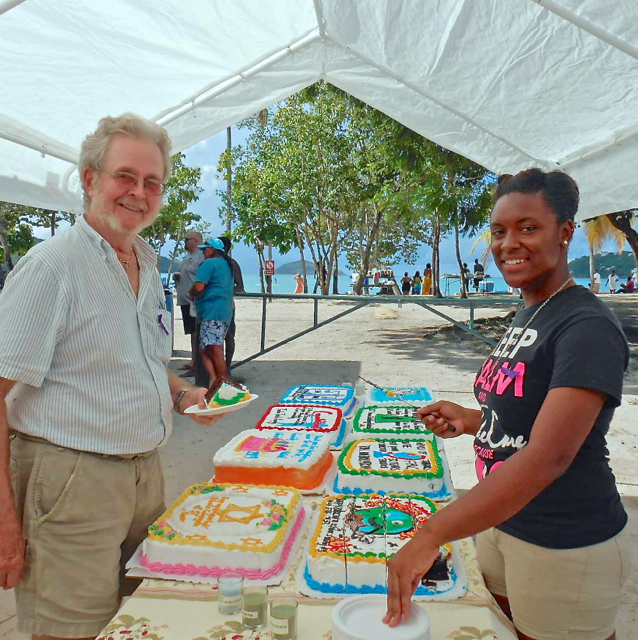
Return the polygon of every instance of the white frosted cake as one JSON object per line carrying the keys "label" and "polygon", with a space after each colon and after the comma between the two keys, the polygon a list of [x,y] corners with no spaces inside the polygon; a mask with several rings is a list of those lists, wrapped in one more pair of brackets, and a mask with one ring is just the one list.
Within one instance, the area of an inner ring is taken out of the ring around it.
{"label": "white frosted cake", "polygon": [[444,463],[439,453],[436,439],[424,441],[419,440],[397,439],[378,440],[369,438],[352,441],[345,446],[339,457],[337,465],[337,475],[334,485],[334,492],[347,494],[368,493],[399,493],[424,494],[432,498],[448,498],[449,493],[444,480]]}
{"label": "white frosted cake", "polygon": [[149,535],[142,545],[141,565],[154,573],[179,580],[194,580],[215,577],[226,571],[238,572],[249,578],[267,580],[279,575],[279,581],[283,576],[283,571],[302,526],[304,515],[299,492],[290,488],[271,486],[258,486],[206,483],[190,487],[149,529]]}
{"label": "white frosted cake", "polygon": [[329,448],[329,435],[319,433],[283,430],[259,430],[255,429],[241,432],[215,454],[213,461],[215,468],[215,480],[219,482],[229,482],[288,486],[311,491],[319,488],[324,484],[326,475],[332,466],[333,458]]}
{"label": "white frosted cake", "polygon": [[434,434],[425,426],[417,416],[417,409],[406,405],[400,406],[382,405],[384,406],[366,406],[358,410],[354,418],[352,431],[348,438],[350,440],[373,438],[377,439],[394,438],[422,440],[434,438]]}
{"label": "white frosted cake", "polygon": [[347,385],[300,385],[291,388],[281,397],[280,404],[306,404],[318,406],[327,406],[339,408],[342,412],[345,418],[351,417],[354,413],[357,402],[354,392],[354,388]]}
{"label": "white frosted cake", "polygon": [[303,431],[329,435],[330,444],[340,444],[346,428],[346,423],[341,410],[335,407],[306,405],[280,404],[269,407],[256,426],[257,430],[280,430]]}
{"label": "white frosted cake", "polygon": [[367,393],[366,405],[398,405],[402,403],[406,403],[420,407],[428,405],[434,401],[432,393],[426,387],[389,387],[381,389],[373,387],[369,387]]}
{"label": "white frosted cake", "polygon": [[[322,501],[310,540],[304,579],[310,590],[328,595],[335,594],[387,593],[387,560],[409,541],[438,508],[432,501],[422,496],[389,494],[384,496],[376,495],[340,495],[327,497]],[[432,596],[449,592],[456,586],[457,576],[453,563],[451,545],[440,547],[440,555],[434,566],[424,577],[416,592],[416,596]],[[463,594],[462,588],[452,598]]]}

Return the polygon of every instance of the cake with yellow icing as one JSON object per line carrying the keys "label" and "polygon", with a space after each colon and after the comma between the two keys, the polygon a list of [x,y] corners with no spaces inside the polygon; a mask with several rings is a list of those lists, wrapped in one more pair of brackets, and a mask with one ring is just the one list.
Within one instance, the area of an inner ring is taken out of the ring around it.
{"label": "cake with yellow icing", "polygon": [[329,449],[330,438],[327,434],[313,432],[280,430],[254,430],[245,431],[236,436],[216,453],[213,460],[215,468],[215,480],[219,482],[238,482],[254,484],[273,484],[311,491],[322,487],[328,472],[333,464],[333,459]]}
{"label": "cake with yellow icing", "polygon": [[[358,496],[346,495],[329,496],[322,501],[312,531],[304,574],[305,583],[310,590],[309,595],[318,592],[328,595],[378,593],[387,593],[386,562],[415,535],[417,531],[437,510],[435,503],[424,496],[400,494],[363,494]],[[453,561],[452,546],[446,544],[440,548],[439,557],[430,571],[426,574],[416,590],[416,596],[443,596],[447,593],[456,598],[464,592],[464,584],[459,583]]]}
{"label": "cake with yellow icing", "polygon": [[147,537],[142,546],[141,565],[152,572],[172,579],[193,580],[216,577],[227,571],[237,572],[252,579],[280,581],[285,566],[302,527],[304,515],[299,492],[288,487],[211,483],[193,485],[149,528]]}
{"label": "cake with yellow icing", "polygon": [[446,485],[444,462],[438,448],[437,440],[382,439],[365,438],[350,442],[345,446],[338,459],[337,466],[337,474],[334,485],[334,493],[400,493],[423,494],[431,498],[446,499],[450,497],[450,491]]}

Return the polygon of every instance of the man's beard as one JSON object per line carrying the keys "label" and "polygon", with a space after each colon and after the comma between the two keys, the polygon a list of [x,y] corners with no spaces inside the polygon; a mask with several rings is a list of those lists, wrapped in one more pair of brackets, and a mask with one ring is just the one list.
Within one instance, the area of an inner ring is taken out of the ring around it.
{"label": "man's beard", "polygon": [[[159,213],[152,218],[148,217],[148,206],[141,203],[134,202],[126,198],[120,198],[113,206],[104,198],[99,188],[94,194],[89,205],[90,211],[106,226],[114,232],[127,235],[133,234],[138,235],[140,231],[153,224]],[[123,224],[113,209],[119,203],[142,208],[144,212],[140,212],[141,219],[139,223],[133,227]]]}

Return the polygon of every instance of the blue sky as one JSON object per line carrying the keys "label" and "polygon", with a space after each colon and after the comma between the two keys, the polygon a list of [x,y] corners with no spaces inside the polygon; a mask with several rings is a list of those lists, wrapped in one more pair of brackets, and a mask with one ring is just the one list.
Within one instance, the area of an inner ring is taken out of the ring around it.
{"label": "blue sky", "polygon": [[[219,216],[222,203],[216,191],[226,189],[225,181],[217,179],[217,167],[220,155],[226,149],[226,131],[224,130],[186,150],[186,163],[191,166],[201,168],[202,174],[200,185],[203,189],[198,201],[192,204],[191,210],[199,214],[208,225],[211,237],[221,235],[225,228],[225,222]],[[238,243],[233,249],[233,256],[240,264],[245,274],[258,274],[258,262],[255,249]],[[445,238],[441,244],[441,267],[442,273],[454,272],[458,271],[453,238]],[[418,262],[414,265],[397,264],[392,267],[397,274],[407,271],[411,274],[417,269],[422,272],[426,262],[431,262],[431,248],[424,246],[418,251]],[[570,248],[570,259],[588,254],[588,247],[582,229],[577,229]],[[461,238],[461,253],[464,261],[471,265],[475,258],[480,258],[483,248],[479,245],[474,254],[470,252],[475,239],[469,238]],[[295,250],[282,257],[274,250],[274,258],[277,265],[299,260],[299,252]],[[247,136],[247,131],[232,127],[233,146],[243,143]],[[34,231],[37,236],[43,238],[49,237],[48,229],[36,228]],[[617,251],[612,243],[604,247],[604,251]],[[164,250],[165,256],[172,247],[168,246]],[[496,271],[492,263],[491,270]]]}
{"label": "blue sky", "polygon": [[[204,190],[198,202],[193,204],[192,210],[200,215],[210,226],[211,235],[218,236],[225,230],[225,223],[218,214],[223,204],[215,192],[226,188],[225,181],[216,178],[219,157],[226,147],[226,132],[225,130],[197,144],[186,151],[186,162],[191,166],[199,166],[202,170],[202,178],[200,184]],[[258,273],[258,263],[254,248],[239,244],[233,248],[233,257],[239,262],[246,273]],[[453,238],[447,238],[441,242],[441,263],[442,273],[458,271]],[[407,271],[411,273],[418,269],[422,272],[425,263],[431,261],[431,249],[424,245],[419,252],[418,263],[414,266],[399,264],[393,267],[396,273]],[[588,254],[588,248],[582,229],[577,229],[570,250],[570,259]],[[474,258],[480,258],[483,248],[477,247],[474,254],[470,252],[475,239],[463,238],[461,242],[461,252],[464,260],[469,264],[474,262]],[[297,251],[293,251],[282,257],[274,250],[274,256],[278,265],[300,259]],[[232,127],[233,146],[240,144],[246,139],[247,131]],[[615,247],[611,245],[604,250],[615,251]]]}

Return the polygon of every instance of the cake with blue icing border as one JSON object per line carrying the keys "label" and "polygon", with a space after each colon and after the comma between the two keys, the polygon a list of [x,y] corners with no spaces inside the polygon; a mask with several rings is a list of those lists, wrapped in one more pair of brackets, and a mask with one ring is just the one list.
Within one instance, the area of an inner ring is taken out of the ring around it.
{"label": "cake with blue icing border", "polygon": [[434,396],[426,387],[388,387],[381,389],[374,387],[369,387],[367,391],[366,405],[398,405],[402,403],[406,403],[418,406],[426,406],[434,401]]}
{"label": "cake with blue icing border", "polygon": [[310,384],[308,385],[298,385],[291,388],[283,395],[280,401],[281,404],[306,404],[320,406],[330,406],[340,408],[344,417],[348,418],[352,416],[356,407],[357,401],[353,387],[348,385],[322,385]]}

